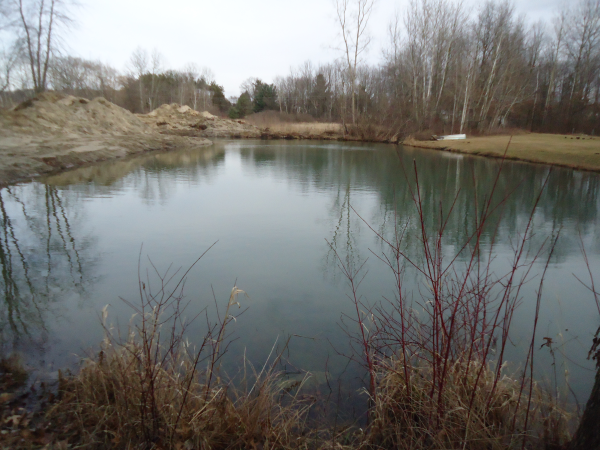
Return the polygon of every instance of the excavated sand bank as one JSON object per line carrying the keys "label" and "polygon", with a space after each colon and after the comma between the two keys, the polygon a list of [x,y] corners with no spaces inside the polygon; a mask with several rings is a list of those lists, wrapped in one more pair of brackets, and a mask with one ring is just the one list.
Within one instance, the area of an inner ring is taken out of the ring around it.
{"label": "excavated sand bank", "polygon": [[161,134],[210,138],[260,138],[262,133],[260,129],[241,120],[222,119],[207,112],[199,112],[194,110],[188,106],[183,106],[175,103],[173,104],[165,104],[156,109],[148,114],[142,115],[137,115],[142,121],[150,126]]}
{"label": "excavated sand bank", "polygon": [[81,98],[55,93],[44,93],[19,105],[11,110],[0,112],[0,185],[5,185],[34,178],[40,175],[59,172],[91,163],[153,151],[166,151],[178,148],[210,145],[211,141],[198,137],[167,136],[159,133],[152,127],[130,112],[113,104],[102,98],[97,98],[91,101]]}

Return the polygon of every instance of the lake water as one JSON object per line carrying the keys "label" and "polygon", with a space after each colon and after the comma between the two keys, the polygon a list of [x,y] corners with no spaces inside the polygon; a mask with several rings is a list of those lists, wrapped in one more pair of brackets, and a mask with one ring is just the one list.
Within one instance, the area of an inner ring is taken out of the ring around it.
{"label": "lake water", "polygon": [[[101,164],[0,190],[0,322],[3,351],[19,350],[40,378],[52,377],[58,368],[73,367],[101,341],[100,311],[108,303],[109,323],[126,325],[133,311],[120,298],[136,303],[138,296],[138,261],[141,252],[141,275],[155,281],[149,259],[160,273],[190,266],[213,243],[218,242],[189,273],[184,290],[192,313],[206,307],[214,315],[213,289],[219,307],[223,311],[234,283],[249,294],[239,298],[244,313],[228,327],[236,339],[230,347],[226,367],[233,372],[243,357],[261,366],[274,346],[293,336],[285,356],[286,365],[336,378],[344,373],[349,338],[341,328],[343,314],[353,314],[347,282],[341,275],[331,243],[344,261],[362,264],[367,274],[359,289],[365,303],[374,304],[394,294],[393,276],[374,255],[386,249],[366,223],[385,234],[397,223],[407,224],[406,252],[418,252],[418,230],[409,185],[414,187],[413,160],[417,167],[424,209],[434,222],[440,207],[449,212],[456,194],[457,198],[445,235],[444,252],[451,256],[461,245],[476,213],[476,206],[492,188],[498,168],[498,160],[383,145],[338,143],[255,141],[219,141],[209,148],[160,154]],[[599,175],[554,168],[534,215],[531,249],[538,247],[549,237],[561,233],[546,276],[536,347],[536,369],[541,378],[553,376],[553,360],[542,338],[551,337],[555,343],[557,376],[567,378],[573,391],[585,402],[593,381],[593,362],[585,360],[592,336],[600,322],[600,315],[590,292],[573,275],[587,282],[590,278],[579,245],[584,244],[592,271],[600,278]],[[494,269],[500,272],[508,267],[514,246],[525,227],[537,195],[549,171],[548,166],[506,162],[495,190],[498,196],[514,190],[482,241],[495,249]],[[524,345],[530,338],[536,291],[544,261],[536,263],[514,321],[514,334],[508,350],[517,370]],[[417,298],[424,286],[408,272],[405,288]],[[190,340],[202,333],[201,322],[190,329]]]}

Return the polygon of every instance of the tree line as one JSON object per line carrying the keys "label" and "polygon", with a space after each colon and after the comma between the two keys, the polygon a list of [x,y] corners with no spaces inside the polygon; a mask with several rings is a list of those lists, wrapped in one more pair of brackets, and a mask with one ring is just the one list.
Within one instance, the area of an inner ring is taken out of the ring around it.
{"label": "tree line", "polygon": [[[404,130],[432,130],[439,133],[488,132],[507,126],[527,129],[533,131],[598,133],[600,122],[600,0],[579,0],[566,11],[558,13],[550,23],[539,22],[527,24],[524,17],[518,17],[511,2],[486,1],[471,18],[463,5],[447,0],[411,0],[405,13],[394,18],[389,25],[389,42],[379,65],[356,64],[351,58],[363,44],[357,40],[348,49],[343,47],[343,57],[334,62],[318,66],[308,62],[275,80],[279,95],[278,101],[282,111],[307,113],[322,119],[379,123]],[[343,15],[349,1],[337,0],[342,36],[346,37],[348,24]],[[356,7],[353,18],[357,24],[361,9]],[[355,26],[354,37],[359,35]]]}
{"label": "tree line", "polygon": [[577,0],[567,10],[558,12],[550,22],[529,23],[517,15],[510,1],[486,1],[471,15],[461,3],[448,0],[411,0],[406,10],[390,21],[386,48],[379,64],[364,64],[363,55],[370,43],[367,28],[374,0],[334,0],[341,45],[340,57],[329,63],[316,65],[309,61],[268,83],[252,78],[243,82],[238,99],[227,99],[211,70],[191,63],[179,70],[166,68],[161,54],[138,48],[132,54],[126,70],[122,72],[103,63],[65,55],[60,52],[60,37],[71,21],[67,0],[6,0],[0,3],[0,33],[3,37],[0,52],[0,86],[3,106],[29,95],[51,89],[88,97],[100,95],[134,112],[149,112],[164,103],[178,103],[236,118],[269,109],[291,114],[308,114],[320,120],[376,125],[396,132],[431,131],[436,133],[491,132],[504,127],[518,127],[533,131],[597,133],[600,115],[600,0]]}

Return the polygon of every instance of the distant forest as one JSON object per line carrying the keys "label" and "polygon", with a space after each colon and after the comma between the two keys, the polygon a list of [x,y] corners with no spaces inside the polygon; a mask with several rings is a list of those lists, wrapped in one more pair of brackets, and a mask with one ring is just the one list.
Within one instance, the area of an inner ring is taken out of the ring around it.
{"label": "distant forest", "polygon": [[[365,20],[353,31],[346,24],[346,18],[360,19],[361,11],[353,13],[348,8],[349,2],[337,2],[340,33],[346,46],[337,60],[320,66],[308,61],[288,74],[267,82],[251,78],[242,85],[240,97],[230,102],[210,70],[191,64],[180,70],[165,68],[160,54],[139,48],[132,54],[127,69],[122,72],[103,63],[61,54],[57,40],[46,39],[54,25],[55,30],[69,26],[68,11],[64,3],[54,0],[42,3],[31,1],[27,10],[25,0],[2,3],[3,36],[9,36],[0,52],[0,100],[4,108],[44,90],[49,89],[89,98],[100,96],[134,112],[146,113],[165,103],[178,103],[236,118],[265,110],[274,110],[289,114],[310,116],[316,120],[375,126],[399,132],[430,131],[434,133],[492,133],[504,128],[515,127],[532,131],[598,134],[600,130],[600,0],[576,0],[549,22],[528,23],[525,18],[517,16],[510,2],[487,1],[472,13],[459,3],[445,0],[415,0],[389,24],[389,41],[378,65],[361,64],[360,55],[369,43],[365,32],[369,17],[362,11]],[[372,1],[362,0],[363,7],[372,7]],[[357,32],[353,41],[351,31]]]}

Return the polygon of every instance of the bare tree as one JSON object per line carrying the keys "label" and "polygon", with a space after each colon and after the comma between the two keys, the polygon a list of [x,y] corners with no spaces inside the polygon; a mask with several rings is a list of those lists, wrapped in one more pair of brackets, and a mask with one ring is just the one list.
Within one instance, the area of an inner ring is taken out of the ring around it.
{"label": "bare tree", "polygon": [[144,113],[145,109],[144,95],[143,76],[148,70],[148,56],[146,50],[140,47],[137,47],[132,54],[130,58],[129,66],[133,76],[137,77],[139,88],[139,93],[141,112]]}
{"label": "bare tree", "polygon": [[553,44],[550,59],[550,75],[544,108],[544,112],[542,122],[545,123],[549,109],[555,98],[555,83],[556,73],[559,61],[559,57],[562,47],[565,29],[566,13],[563,12],[553,20],[553,26],[556,40]]}
{"label": "bare tree", "polygon": [[156,98],[158,94],[158,88],[157,77],[163,70],[164,58],[162,54],[155,48],[154,49],[150,57],[150,75],[151,80],[150,85],[150,92],[148,98],[148,103],[151,111],[160,105],[157,104]]}
{"label": "bare tree", "polygon": [[182,72],[183,78],[179,88],[180,92],[180,104],[186,104],[186,98],[189,94],[192,104],[192,108],[196,111],[199,98],[196,86],[196,81],[199,77],[200,70],[196,64],[192,63],[187,63]]}
{"label": "bare tree", "polygon": [[60,42],[58,33],[61,28],[69,25],[73,22],[69,15],[69,3],[65,0],[10,0],[9,7],[11,12],[15,17],[13,25],[24,44],[25,53],[35,93],[46,91],[47,87],[49,65],[52,55],[57,54]]}
{"label": "bare tree", "polygon": [[2,93],[11,87],[11,76],[20,56],[20,48],[17,41],[10,48],[0,48],[0,93]]}
{"label": "bare tree", "polygon": [[211,103],[211,98],[212,92],[207,88],[215,81],[215,77],[214,73],[210,68],[206,67],[202,67],[199,73],[199,77],[197,81],[197,89],[201,99],[203,106],[203,110],[206,111],[208,107]]}
{"label": "bare tree", "polygon": [[242,93],[246,92],[250,95],[251,101],[254,101],[255,96],[255,92],[254,92],[256,84],[256,83],[259,79],[255,77],[250,77],[240,84],[240,93]]}
{"label": "bare tree", "polygon": [[91,99],[100,95],[112,101],[115,99],[115,93],[121,86],[118,73],[115,69],[99,61],[93,61],[71,56],[65,56],[52,59],[50,64],[49,79],[51,88],[58,91],[63,91],[73,95],[83,96]]}
{"label": "bare tree", "polygon": [[566,49],[573,68],[573,72],[568,107],[567,119],[570,123],[577,109],[583,109],[589,102],[593,84],[597,79],[599,67],[600,49],[600,0],[580,0],[576,7],[570,15],[567,28],[566,43]]}
{"label": "bare tree", "polygon": [[340,31],[343,42],[343,48],[345,59],[347,66],[351,95],[352,121],[356,125],[356,81],[357,69],[362,55],[365,51],[370,43],[371,39],[366,32],[370,17],[377,0],[334,0],[336,9],[338,23],[340,27]]}

